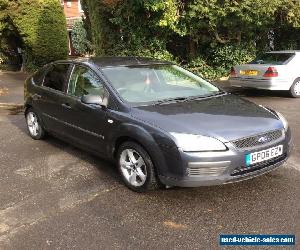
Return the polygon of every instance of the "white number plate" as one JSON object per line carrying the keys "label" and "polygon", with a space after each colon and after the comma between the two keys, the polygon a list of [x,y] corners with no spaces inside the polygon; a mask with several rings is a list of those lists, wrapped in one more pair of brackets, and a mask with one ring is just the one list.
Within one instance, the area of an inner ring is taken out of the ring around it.
{"label": "white number plate", "polygon": [[283,154],[283,145],[278,145],[278,146],[261,151],[252,153],[245,156],[246,164],[248,166],[268,160],[274,158]]}

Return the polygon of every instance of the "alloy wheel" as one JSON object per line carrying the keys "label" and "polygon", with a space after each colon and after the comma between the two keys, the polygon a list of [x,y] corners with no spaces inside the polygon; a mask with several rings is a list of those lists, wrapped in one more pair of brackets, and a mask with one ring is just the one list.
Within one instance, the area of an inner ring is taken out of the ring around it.
{"label": "alloy wheel", "polygon": [[143,158],[136,150],[132,149],[124,149],[121,154],[120,157],[119,162],[120,160],[121,171],[124,177],[131,185],[135,187],[139,187],[143,185],[145,182],[147,178],[147,170],[145,162]]}
{"label": "alloy wheel", "polygon": [[30,111],[31,112],[28,112],[26,116],[27,124],[30,134],[34,137],[38,136],[39,135],[40,127],[37,116],[35,113]]}
{"label": "alloy wheel", "polygon": [[294,85],[294,93],[298,96],[300,96],[300,81],[297,81]]}

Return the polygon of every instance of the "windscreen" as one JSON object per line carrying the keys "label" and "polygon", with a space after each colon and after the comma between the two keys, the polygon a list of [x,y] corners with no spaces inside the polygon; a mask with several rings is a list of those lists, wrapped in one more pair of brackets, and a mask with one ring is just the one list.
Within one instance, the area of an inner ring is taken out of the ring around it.
{"label": "windscreen", "polygon": [[137,105],[140,104],[142,105],[168,99],[184,98],[200,96],[201,97],[214,94],[220,92],[218,88],[196,75],[176,65],[149,65],[147,66],[110,67],[102,69],[104,73],[113,86],[118,92],[121,97],[127,102],[132,103]]}

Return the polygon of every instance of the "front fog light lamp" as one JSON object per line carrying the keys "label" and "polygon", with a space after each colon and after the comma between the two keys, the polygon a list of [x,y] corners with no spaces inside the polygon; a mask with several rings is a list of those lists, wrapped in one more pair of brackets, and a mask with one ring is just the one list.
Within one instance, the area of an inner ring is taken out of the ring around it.
{"label": "front fog light lamp", "polygon": [[183,150],[184,151],[189,152],[210,151],[223,151],[227,149],[225,145],[220,141],[214,138],[206,136],[192,134],[188,134],[171,132],[170,134],[175,138],[177,146]]}

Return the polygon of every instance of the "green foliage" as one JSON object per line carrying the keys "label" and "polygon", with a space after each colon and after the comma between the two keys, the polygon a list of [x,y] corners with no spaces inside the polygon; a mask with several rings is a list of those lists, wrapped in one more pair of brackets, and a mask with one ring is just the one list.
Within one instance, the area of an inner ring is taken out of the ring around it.
{"label": "green foliage", "polygon": [[87,32],[84,26],[84,24],[82,20],[76,20],[74,23],[71,36],[73,45],[77,54],[83,55],[88,53],[91,49],[91,44],[89,40],[87,38]]}
{"label": "green foliage", "polygon": [[7,10],[9,3],[9,1],[7,0],[0,0],[0,33],[4,31],[7,27],[8,29],[8,22],[7,24],[8,14]]}
{"label": "green foliage", "polygon": [[5,14],[4,18],[5,28],[2,24],[0,27],[4,30],[10,29],[13,33],[20,41],[20,46],[23,50],[23,54],[26,68],[30,70],[57,59],[66,59],[68,52],[66,22],[60,3],[56,0],[17,0],[13,1],[9,1],[5,6],[4,10]]}
{"label": "green foliage", "polygon": [[87,0],[82,3],[87,5],[89,19],[91,23],[93,41],[96,55],[131,55],[156,56],[163,59],[172,59],[173,57],[167,50],[166,46],[168,38],[171,34],[171,31],[175,26],[178,17],[176,17],[176,6],[174,1],[164,1],[160,0],[144,1],[131,0],[117,1],[109,4],[104,1]]}
{"label": "green foliage", "polygon": [[221,45],[208,49],[206,52],[206,57],[201,56],[201,55],[195,58],[189,62],[186,66],[190,70],[207,79],[211,80],[215,80],[224,76],[228,76],[230,70],[233,65],[241,64],[250,62],[254,59],[256,54],[255,48],[251,47],[242,46],[234,45],[236,46],[230,45]]}
{"label": "green foliage", "polygon": [[206,60],[202,57],[200,56],[194,59],[186,65],[184,66],[187,68],[191,71],[206,79],[210,80],[214,80],[219,78],[223,76],[224,72],[223,70],[219,68],[215,68],[207,64]]}
{"label": "green foliage", "polygon": [[249,46],[249,47],[244,46],[230,45],[221,45],[223,46],[218,46],[210,50],[209,60],[214,67],[219,67],[227,71],[229,71],[232,66],[235,65],[240,64],[247,63],[251,61],[255,58],[256,53],[254,48]]}

